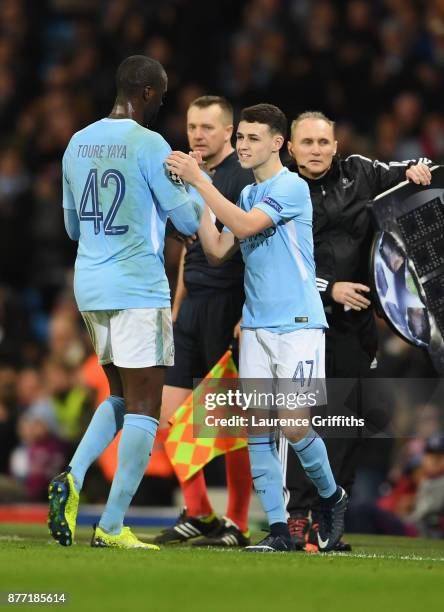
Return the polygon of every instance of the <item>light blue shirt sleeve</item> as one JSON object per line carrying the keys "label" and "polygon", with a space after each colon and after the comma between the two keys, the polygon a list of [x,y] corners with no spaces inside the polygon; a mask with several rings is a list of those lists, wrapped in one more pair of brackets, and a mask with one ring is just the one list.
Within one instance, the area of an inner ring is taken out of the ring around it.
{"label": "light blue shirt sleeve", "polygon": [[62,163],[63,199],[63,208],[70,210],[75,210],[75,203],[72,191],[69,182],[67,178],[67,169],[66,167],[68,162],[67,159],[67,152],[65,152]]}
{"label": "light blue shirt sleeve", "polygon": [[294,174],[289,173],[285,180],[276,181],[271,187],[267,195],[259,202],[254,204],[254,208],[258,208],[267,214],[272,220],[275,226],[279,223],[284,223],[304,213],[307,209],[307,204],[311,209],[311,203],[309,189],[307,183]]}
{"label": "light blue shirt sleeve", "polygon": [[80,237],[80,224],[76,209],[75,210],[64,208],[64,221],[65,229],[67,233],[71,240],[78,241]]}
{"label": "light blue shirt sleeve", "polygon": [[74,197],[67,176],[68,152],[68,148],[63,157],[62,166],[63,197],[64,221],[65,229],[71,240],[79,241],[80,233],[80,224],[75,205]]}
{"label": "light blue shirt sleeve", "polygon": [[[180,207],[169,212],[169,216],[175,227],[181,232],[187,235],[195,233],[199,227],[204,207],[205,207],[205,201],[197,190],[191,185],[187,185],[186,190],[190,198],[191,202],[183,205]],[[207,180],[211,182],[210,177],[202,171],[202,174]]]}
{"label": "light blue shirt sleeve", "polygon": [[158,134],[151,134],[150,140],[143,150],[143,157],[140,161],[142,170],[148,185],[160,208],[167,213],[177,230],[186,235],[194,234],[199,227],[203,208],[203,202],[196,202],[188,193],[182,180],[172,175],[166,168],[165,161],[172,149],[165,140]]}
{"label": "light blue shirt sleeve", "polygon": [[168,156],[171,152],[171,148],[165,140],[160,135],[156,134],[156,140],[152,139],[144,150],[144,158],[142,161],[142,171],[146,173],[147,182],[160,207],[167,213],[188,203],[190,204],[191,200],[181,179],[173,177],[166,168],[165,161]]}
{"label": "light blue shirt sleeve", "polygon": [[199,204],[193,201],[188,202],[180,207],[170,211],[169,216],[173,224],[178,231],[186,235],[194,234],[198,230],[200,223],[203,209]]}

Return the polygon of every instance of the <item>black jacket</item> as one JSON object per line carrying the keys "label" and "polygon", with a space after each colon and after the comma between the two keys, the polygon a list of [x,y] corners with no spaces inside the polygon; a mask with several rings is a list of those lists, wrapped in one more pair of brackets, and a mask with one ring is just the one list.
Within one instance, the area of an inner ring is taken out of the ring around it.
{"label": "black jacket", "polygon": [[432,163],[428,160],[424,159],[386,164],[357,155],[352,155],[345,159],[334,158],[331,168],[321,179],[313,180],[302,177],[309,185],[313,208],[314,251],[316,266],[316,280],[325,308],[330,329],[329,335],[349,333],[358,333],[361,338],[361,345],[371,357],[376,351],[376,330],[371,309],[359,311],[345,310],[344,306],[333,301],[331,291],[334,283],[338,281],[349,281],[369,285],[369,258],[373,232],[369,208],[369,201],[379,194],[394,186],[405,179],[406,168],[415,163]]}

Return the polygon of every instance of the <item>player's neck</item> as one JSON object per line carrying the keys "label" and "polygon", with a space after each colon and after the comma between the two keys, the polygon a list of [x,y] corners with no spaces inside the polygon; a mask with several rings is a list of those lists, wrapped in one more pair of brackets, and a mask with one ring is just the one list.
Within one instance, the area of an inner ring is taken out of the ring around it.
{"label": "player's neck", "polygon": [[132,119],[138,123],[143,124],[143,113],[131,100],[127,99],[121,99],[117,98],[111,111],[108,118],[117,119]]}
{"label": "player's neck", "polygon": [[263,182],[271,178],[275,175],[282,170],[283,166],[278,155],[277,159],[270,159],[265,163],[253,169],[254,176],[257,183]]}
{"label": "player's neck", "polygon": [[225,144],[222,150],[218,152],[214,155],[204,160],[205,162],[205,166],[210,170],[211,170],[220,164],[223,160],[234,152],[234,148],[232,147],[230,142]]}

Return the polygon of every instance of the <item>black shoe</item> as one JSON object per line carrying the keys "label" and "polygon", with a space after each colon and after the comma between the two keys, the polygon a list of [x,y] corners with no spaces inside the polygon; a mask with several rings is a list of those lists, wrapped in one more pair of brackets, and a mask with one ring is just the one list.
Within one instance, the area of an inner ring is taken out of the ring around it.
{"label": "black shoe", "polygon": [[[312,513],[312,521],[308,535],[307,544],[311,544],[311,550],[314,551],[314,547],[318,548],[318,544],[317,537],[319,529],[319,520],[320,520],[318,511],[314,510]],[[352,552],[352,546],[346,542],[341,539],[336,545],[333,550],[335,552]]]}
{"label": "black shoe", "polygon": [[300,512],[289,518],[287,522],[291,538],[296,550],[303,550],[306,544],[310,527],[310,523],[308,513]]}
{"label": "black shoe", "polygon": [[184,508],[175,525],[162,531],[162,532],[151,541],[156,544],[170,544],[183,543],[198,537],[211,535],[217,531],[221,525],[221,521],[215,516],[209,520],[203,520],[196,517],[188,517]]}
{"label": "black shoe", "polygon": [[251,545],[244,548],[244,552],[258,552],[263,553],[286,552],[293,552],[295,549],[294,545],[290,538],[280,535],[275,536],[270,534],[268,534],[265,538],[255,545]]}
{"label": "black shoe", "polygon": [[346,492],[342,487],[338,487],[338,491],[339,499],[335,502],[331,504],[324,503],[320,508],[319,513],[319,528],[317,536],[319,551],[326,552],[334,550],[340,541],[344,531],[344,518],[348,502],[348,497]]}
{"label": "black shoe", "polygon": [[192,546],[201,547],[247,547],[250,543],[249,532],[243,533],[240,530],[231,520],[224,517],[221,522],[220,529],[211,535],[206,537],[200,538],[191,544]]}
{"label": "black shoe", "polygon": [[341,539],[336,545],[333,550],[335,552],[351,552],[352,550],[352,546],[348,543],[344,541]]}

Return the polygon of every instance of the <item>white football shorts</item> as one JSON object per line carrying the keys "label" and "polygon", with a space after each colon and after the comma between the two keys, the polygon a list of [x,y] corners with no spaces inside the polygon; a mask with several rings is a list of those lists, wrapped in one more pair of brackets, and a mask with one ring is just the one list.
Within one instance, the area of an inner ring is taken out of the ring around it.
{"label": "white football shorts", "polygon": [[[240,352],[240,366],[239,371],[242,387],[246,390],[251,390],[256,388],[267,391],[273,390],[275,394],[292,394],[286,396],[288,400],[298,394],[311,394],[311,406],[326,404],[325,367],[325,334],[323,329],[303,329],[281,334],[273,333],[267,330],[260,329],[244,329],[242,333]],[[256,382],[250,379],[261,379],[269,382]]]}
{"label": "white football shorts", "polygon": [[172,366],[174,362],[174,347],[171,314],[171,308],[134,308],[121,310],[85,311],[81,312],[90,336],[95,351],[101,365],[112,363],[119,367],[126,368],[141,368],[157,366]]}
{"label": "white football shorts", "polygon": [[273,333],[267,330],[260,329],[243,329],[242,334],[240,352],[240,378],[279,378],[297,380],[302,378],[307,379],[325,379],[325,334],[323,329],[301,329],[281,334]]}

